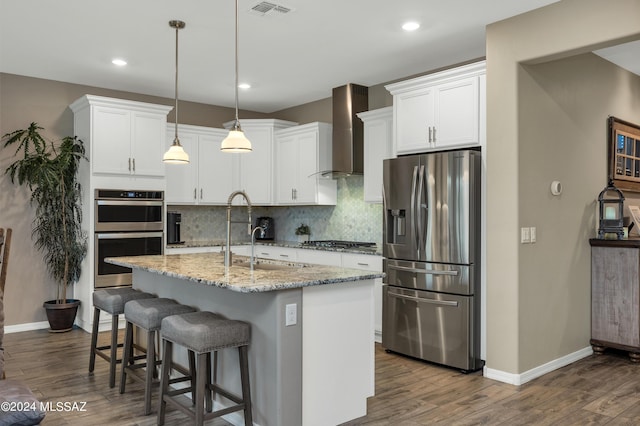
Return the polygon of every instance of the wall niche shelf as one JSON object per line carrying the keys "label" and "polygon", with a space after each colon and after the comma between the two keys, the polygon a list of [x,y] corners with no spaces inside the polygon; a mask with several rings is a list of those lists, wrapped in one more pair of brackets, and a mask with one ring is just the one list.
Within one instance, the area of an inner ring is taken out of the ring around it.
{"label": "wall niche shelf", "polygon": [[611,116],[607,119],[608,127],[608,177],[613,180],[615,186],[620,189],[629,191],[640,192],[640,126]]}

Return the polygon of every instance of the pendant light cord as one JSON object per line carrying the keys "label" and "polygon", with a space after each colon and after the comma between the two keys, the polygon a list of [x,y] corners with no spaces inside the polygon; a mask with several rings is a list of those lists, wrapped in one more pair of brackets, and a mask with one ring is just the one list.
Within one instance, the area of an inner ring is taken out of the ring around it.
{"label": "pendant light cord", "polygon": [[238,106],[238,45],[239,47],[238,38],[239,15],[238,12],[238,0],[235,0],[235,15],[236,20],[235,25],[235,123],[234,127],[237,131],[240,127],[239,121]]}
{"label": "pendant light cord", "polygon": [[175,137],[174,142],[178,141],[179,144],[178,133],[178,35],[180,24],[177,23],[175,26],[176,32],[176,36],[175,59],[175,127],[174,125],[175,133]]}

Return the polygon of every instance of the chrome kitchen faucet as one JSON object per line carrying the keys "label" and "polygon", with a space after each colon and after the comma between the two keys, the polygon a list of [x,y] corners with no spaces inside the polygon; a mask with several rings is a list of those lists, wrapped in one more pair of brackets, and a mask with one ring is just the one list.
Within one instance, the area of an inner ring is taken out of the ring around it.
{"label": "chrome kitchen faucet", "polygon": [[[235,191],[230,194],[228,199],[227,206],[227,231],[226,248],[224,258],[225,272],[227,272],[231,264],[231,251],[230,247],[231,243],[231,213],[232,201],[238,194],[244,197],[247,203],[248,221],[248,233],[251,234],[251,226],[252,221],[251,216],[251,208],[252,208],[250,200],[247,194],[243,191]],[[236,222],[239,223],[245,223],[243,222]]]}

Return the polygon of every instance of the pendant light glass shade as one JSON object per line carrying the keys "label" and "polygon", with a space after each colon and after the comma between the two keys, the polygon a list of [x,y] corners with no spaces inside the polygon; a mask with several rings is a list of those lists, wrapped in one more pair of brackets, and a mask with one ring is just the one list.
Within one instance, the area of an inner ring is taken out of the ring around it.
{"label": "pendant light glass shade", "polygon": [[184,150],[182,146],[180,145],[179,140],[175,139],[174,142],[167,152],[166,151],[163,157],[163,162],[171,164],[187,164],[190,162],[188,154]]}
{"label": "pendant light glass shade", "polygon": [[227,137],[221,142],[221,151],[235,153],[251,152],[252,150],[251,142],[247,139],[243,131],[242,131],[239,126],[236,128],[234,127],[229,133]]}
{"label": "pendant light glass shade", "polygon": [[235,0],[235,15],[236,19],[235,34],[235,121],[233,127],[230,131],[228,136],[222,141],[220,150],[224,152],[235,153],[243,153],[252,151],[251,142],[246,137],[240,126],[238,115],[238,20],[238,0]]}
{"label": "pendant light glass shade", "polygon": [[178,136],[178,56],[178,31],[186,26],[185,22],[177,20],[169,21],[169,25],[176,30],[176,46],[175,53],[176,51],[175,84],[175,135],[173,143],[169,149],[163,156],[163,162],[171,164],[186,164],[190,163],[188,154],[184,150],[180,143]]}

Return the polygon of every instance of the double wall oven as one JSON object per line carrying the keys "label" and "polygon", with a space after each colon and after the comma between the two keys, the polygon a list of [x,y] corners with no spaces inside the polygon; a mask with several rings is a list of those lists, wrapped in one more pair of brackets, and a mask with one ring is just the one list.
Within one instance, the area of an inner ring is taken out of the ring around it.
{"label": "double wall oven", "polygon": [[95,269],[95,288],[126,286],[132,285],[132,269],[106,263],[104,259],[110,257],[163,254],[164,208],[164,193],[160,191],[145,191],[102,189],[95,189]]}

